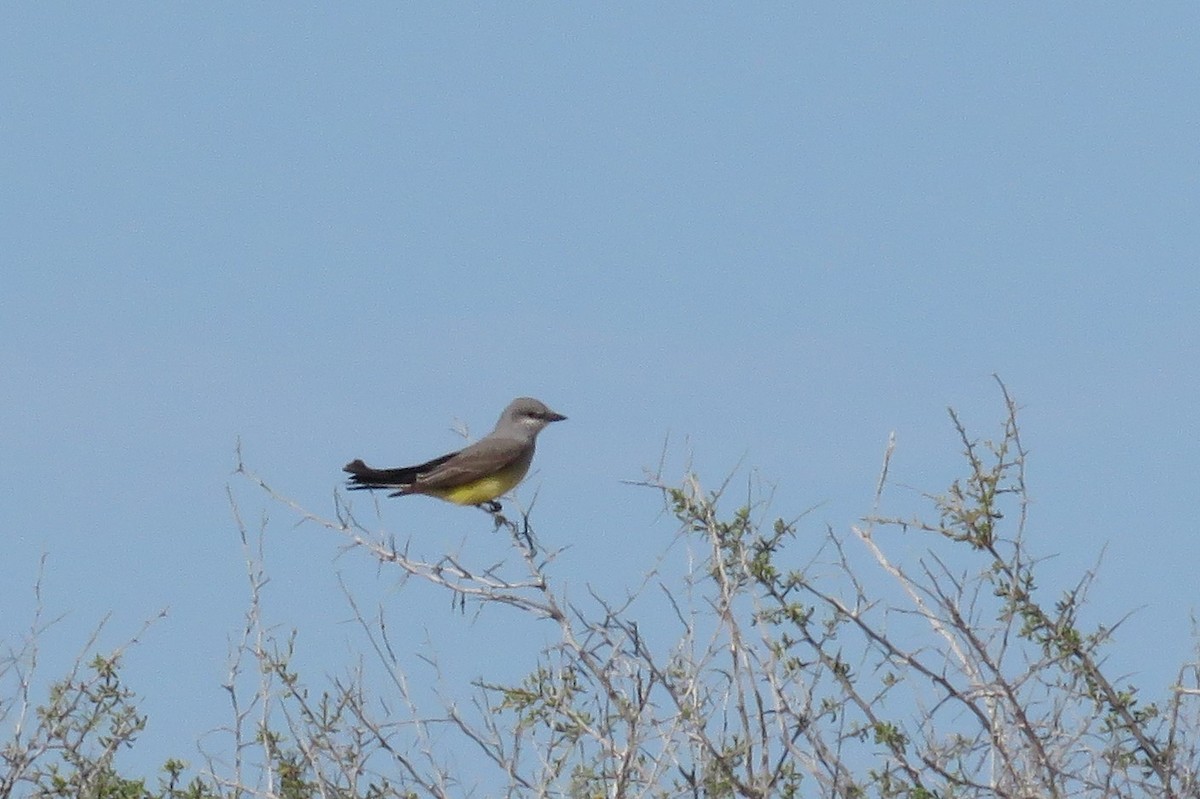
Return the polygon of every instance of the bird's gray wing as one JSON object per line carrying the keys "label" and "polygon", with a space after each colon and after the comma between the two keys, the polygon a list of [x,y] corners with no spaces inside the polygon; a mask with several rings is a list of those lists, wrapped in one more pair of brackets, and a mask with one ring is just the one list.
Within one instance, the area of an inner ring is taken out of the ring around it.
{"label": "bird's gray wing", "polygon": [[487,437],[464,449],[418,478],[412,487],[418,489],[446,489],[465,484],[497,472],[514,463],[532,451],[532,443],[510,438],[495,438]]}

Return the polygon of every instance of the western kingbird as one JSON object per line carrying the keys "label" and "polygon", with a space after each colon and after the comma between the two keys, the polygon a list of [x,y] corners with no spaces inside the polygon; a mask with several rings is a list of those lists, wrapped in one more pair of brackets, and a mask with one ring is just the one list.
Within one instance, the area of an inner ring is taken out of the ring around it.
{"label": "western kingbird", "polygon": [[526,475],[534,458],[536,435],[550,423],[567,419],[536,399],[523,397],[514,400],[505,408],[492,432],[470,446],[415,466],[387,469],[372,469],[359,458],[346,465],[343,470],[351,474],[349,489],[396,489],[389,496],[424,494],[462,505],[476,505],[497,513],[501,508],[495,499],[515,487]]}

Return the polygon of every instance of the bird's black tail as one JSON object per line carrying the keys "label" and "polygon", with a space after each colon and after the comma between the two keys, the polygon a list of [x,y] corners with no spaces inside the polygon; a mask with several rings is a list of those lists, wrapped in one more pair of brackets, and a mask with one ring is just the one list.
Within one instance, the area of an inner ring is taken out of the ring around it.
{"label": "bird's black tail", "polygon": [[360,459],[355,459],[342,469],[350,475],[348,488],[352,490],[363,489],[404,488],[413,484],[423,474],[447,461],[459,453],[453,452],[415,466],[385,469],[375,469],[368,466]]}
{"label": "bird's black tail", "polygon": [[369,467],[360,459],[356,459],[345,466],[343,470],[350,475],[348,488],[353,490],[364,489],[397,488],[409,485],[417,478],[417,471],[413,468],[377,469]]}

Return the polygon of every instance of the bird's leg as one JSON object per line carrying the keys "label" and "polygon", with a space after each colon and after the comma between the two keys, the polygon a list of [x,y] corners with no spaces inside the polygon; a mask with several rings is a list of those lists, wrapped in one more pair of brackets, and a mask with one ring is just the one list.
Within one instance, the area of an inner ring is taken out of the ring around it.
{"label": "bird's leg", "polygon": [[476,506],[490,514],[497,514],[503,509],[500,503],[494,500],[487,501]]}

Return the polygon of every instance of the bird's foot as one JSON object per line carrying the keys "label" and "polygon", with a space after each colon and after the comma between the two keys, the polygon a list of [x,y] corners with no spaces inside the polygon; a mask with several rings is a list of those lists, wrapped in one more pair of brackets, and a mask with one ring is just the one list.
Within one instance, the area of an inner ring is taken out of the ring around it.
{"label": "bird's foot", "polygon": [[498,514],[502,509],[502,505],[498,502],[494,500],[491,500],[486,502],[478,504],[477,506],[489,514]]}

